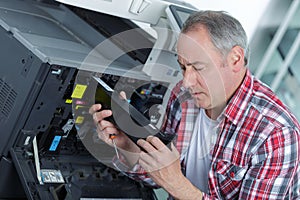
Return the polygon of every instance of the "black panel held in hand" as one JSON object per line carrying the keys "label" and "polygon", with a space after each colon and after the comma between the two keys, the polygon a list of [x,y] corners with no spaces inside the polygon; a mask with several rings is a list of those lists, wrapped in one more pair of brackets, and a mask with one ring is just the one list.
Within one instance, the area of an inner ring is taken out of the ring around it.
{"label": "black panel held in hand", "polygon": [[95,103],[99,103],[103,106],[101,110],[107,109],[112,110],[113,115],[105,119],[116,125],[115,126],[129,136],[130,139],[136,143],[138,139],[142,138],[144,139],[151,135],[159,138],[164,144],[168,145],[173,139],[175,135],[166,134],[162,132],[155,126],[151,124],[149,120],[125,99],[122,98],[119,94],[119,92],[115,91],[111,88],[102,80],[98,76],[93,78],[99,83],[96,91],[95,98]]}

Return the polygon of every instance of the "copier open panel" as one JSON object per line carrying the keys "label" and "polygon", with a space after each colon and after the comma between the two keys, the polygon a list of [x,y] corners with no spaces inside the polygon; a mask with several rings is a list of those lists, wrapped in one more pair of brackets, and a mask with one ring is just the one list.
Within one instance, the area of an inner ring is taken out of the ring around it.
{"label": "copier open panel", "polygon": [[[74,89],[78,83],[78,74],[83,74],[84,82],[79,83],[88,86],[83,97],[92,101],[78,109],[86,109],[94,102],[95,88],[89,79],[96,74],[106,80],[109,85],[121,77],[126,80],[134,80],[142,86],[135,89],[136,96],[132,95],[132,103],[137,105],[155,124],[160,125],[162,114],[151,117],[147,111],[149,101],[141,101],[145,99],[151,99],[156,105],[165,103],[169,92],[168,87],[175,84],[174,80],[180,80],[179,68],[174,58],[176,54],[171,51],[175,44],[171,44],[158,54],[152,52],[157,40],[130,20],[72,6],[64,5],[54,1],[4,0],[0,2],[0,39],[1,43],[0,92],[0,134],[1,138],[0,147],[0,198],[55,199],[83,199],[87,198],[136,199],[155,199],[155,195],[152,189],[143,184],[130,179],[120,172],[109,166],[112,158],[115,154],[114,149],[97,139],[91,124],[89,135],[79,130],[81,124],[80,119],[74,118],[74,109],[79,106],[78,101],[74,103]],[[142,69],[150,59],[169,63],[173,68],[166,68],[167,75],[172,76],[170,83],[160,76],[151,76]],[[144,48],[137,48],[132,45],[132,41],[113,36],[130,30],[130,36],[139,41]],[[96,151],[91,153],[86,147],[87,145],[95,147]],[[107,49],[96,47],[104,42],[108,44]],[[146,93],[155,89],[153,97]],[[118,58],[114,57],[110,52],[117,52]],[[92,116],[85,114],[86,119]]]}
{"label": "copier open panel", "polygon": [[[73,121],[72,106],[66,102],[72,93],[72,86],[76,74],[76,70],[68,67],[54,66],[49,66],[49,70],[43,85],[35,102],[32,110],[24,126],[18,134],[16,142],[10,152],[14,163],[26,193],[27,198],[32,199],[78,199],[91,198],[140,199],[153,199],[154,195],[152,190],[130,179],[119,172],[105,165],[105,160],[108,164],[114,153],[111,148],[95,138],[88,138],[94,136],[88,134],[83,138],[79,138]],[[96,146],[102,160],[97,160],[87,149],[84,144],[83,140],[95,141],[89,144]],[[41,116],[43,112],[49,113],[48,117],[43,120]],[[62,74],[56,74],[59,69]],[[36,144],[37,150],[33,149]],[[37,171],[38,166],[40,170]]]}

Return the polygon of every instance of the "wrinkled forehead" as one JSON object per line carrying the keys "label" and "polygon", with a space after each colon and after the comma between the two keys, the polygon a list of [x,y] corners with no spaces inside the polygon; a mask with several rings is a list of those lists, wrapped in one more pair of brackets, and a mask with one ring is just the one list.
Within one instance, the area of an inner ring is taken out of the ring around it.
{"label": "wrinkled forehead", "polygon": [[189,62],[205,60],[209,59],[209,54],[208,56],[210,46],[207,43],[206,38],[202,37],[201,39],[201,34],[200,34],[196,32],[190,32],[186,34],[182,33],[179,36],[177,44],[177,50],[178,58],[179,62],[183,63],[188,61]]}

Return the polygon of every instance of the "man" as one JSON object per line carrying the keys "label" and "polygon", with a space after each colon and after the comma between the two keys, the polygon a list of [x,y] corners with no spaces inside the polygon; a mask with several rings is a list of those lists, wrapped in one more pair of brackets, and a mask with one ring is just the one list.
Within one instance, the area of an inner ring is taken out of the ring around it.
{"label": "man", "polygon": [[[240,23],[235,19],[224,12],[210,11],[200,11],[189,17],[184,26],[179,37],[177,46],[178,60],[183,72],[183,79],[182,84],[190,93],[193,99],[182,102],[182,110],[174,110],[175,100],[171,98],[169,105],[165,130],[178,135],[175,147],[167,148],[158,138],[151,136],[145,140],[141,139],[135,144],[129,140],[126,135],[120,132],[110,123],[102,119],[111,115],[111,111],[95,112],[100,109],[101,105],[95,105],[90,109],[98,128],[99,137],[111,145],[108,135],[113,133],[117,134],[116,143],[120,149],[125,149],[124,153],[133,152],[138,155],[138,164],[147,171],[150,178],[158,185],[162,187],[172,196],[177,199],[300,199],[300,172],[299,168],[300,154],[300,126],[295,117],[268,87],[253,77],[247,68],[248,54],[247,37]],[[134,164],[135,160],[129,157],[128,162]],[[181,112],[180,123],[177,113]],[[194,131],[191,131],[191,123]],[[142,152],[139,147],[143,148]]]}

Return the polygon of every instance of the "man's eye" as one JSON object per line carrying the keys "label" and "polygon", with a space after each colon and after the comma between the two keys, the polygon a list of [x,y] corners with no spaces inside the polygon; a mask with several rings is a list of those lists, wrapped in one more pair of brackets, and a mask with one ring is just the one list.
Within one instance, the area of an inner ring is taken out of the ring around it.
{"label": "man's eye", "polygon": [[193,68],[197,71],[203,71],[205,68],[205,66],[193,66]]}
{"label": "man's eye", "polygon": [[186,67],[185,66],[180,64],[180,68],[184,71],[186,70]]}

